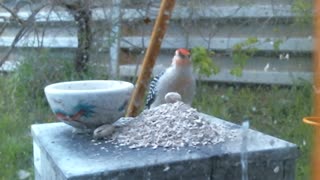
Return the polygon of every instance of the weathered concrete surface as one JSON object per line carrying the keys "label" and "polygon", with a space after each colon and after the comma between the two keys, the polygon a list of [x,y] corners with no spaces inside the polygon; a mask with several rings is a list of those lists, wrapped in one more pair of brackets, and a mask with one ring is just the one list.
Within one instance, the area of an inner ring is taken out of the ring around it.
{"label": "weathered concrete surface", "polygon": [[[125,179],[215,179],[219,180],[224,179],[241,179],[241,168],[240,157],[241,137],[236,138],[232,141],[228,141],[214,145],[203,146],[190,148],[182,148],[178,150],[167,150],[163,148],[151,149],[153,148],[144,148],[137,150],[133,150],[126,147],[117,147],[113,144],[102,141],[92,142],[92,137],[85,135],[73,135],[71,127],[62,123],[52,123],[48,124],[40,124],[32,126],[32,133],[34,141],[34,159],[36,179]],[[249,179],[265,180],[288,180],[294,179],[295,160],[298,153],[296,145],[261,133],[256,131],[250,130],[248,134],[248,169]],[[208,120],[227,125],[231,129],[239,129],[239,126],[227,122],[210,116],[204,115]]]}

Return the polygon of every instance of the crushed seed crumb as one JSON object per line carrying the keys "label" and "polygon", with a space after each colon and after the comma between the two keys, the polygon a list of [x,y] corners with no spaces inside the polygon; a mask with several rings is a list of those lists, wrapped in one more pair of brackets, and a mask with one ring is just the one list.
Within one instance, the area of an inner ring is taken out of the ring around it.
{"label": "crushed seed crumb", "polygon": [[150,147],[153,149],[160,147],[179,149],[181,147],[214,144],[224,142],[227,138],[231,138],[235,137],[235,133],[229,130],[225,127],[219,124],[215,124],[204,119],[197,110],[181,102],[174,102],[176,103],[164,104],[151,109],[145,110],[138,116],[134,118],[122,118],[119,122],[115,132],[111,138],[112,143],[116,144],[116,146],[127,146],[132,149],[136,149],[144,147]]}

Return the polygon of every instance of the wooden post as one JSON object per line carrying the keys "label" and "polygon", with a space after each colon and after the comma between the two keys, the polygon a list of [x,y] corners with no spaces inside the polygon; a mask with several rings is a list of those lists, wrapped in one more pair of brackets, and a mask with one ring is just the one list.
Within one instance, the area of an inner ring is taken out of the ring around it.
{"label": "wooden post", "polygon": [[146,88],[148,85],[156,59],[158,56],[162,41],[165,34],[166,30],[168,24],[175,4],[175,0],[162,0],[159,12],[153,29],[151,39],[145,55],[140,73],[132,96],[129,104],[126,116],[133,117],[137,115],[140,108],[143,103],[143,100]]}
{"label": "wooden post", "polygon": [[[314,24],[315,30],[314,28],[315,49],[313,62],[314,72],[314,103],[314,116],[316,117],[320,117],[320,38],[320,11],[320,2],[319,0],[315,0],[314,21],[315,26]],[[315,180],[319,180],[320,178],[320,170],[319,172],[320,164],[320,128],[319,126],[315,126],[314,141],[314,146],[312,158],[312,179]]]}

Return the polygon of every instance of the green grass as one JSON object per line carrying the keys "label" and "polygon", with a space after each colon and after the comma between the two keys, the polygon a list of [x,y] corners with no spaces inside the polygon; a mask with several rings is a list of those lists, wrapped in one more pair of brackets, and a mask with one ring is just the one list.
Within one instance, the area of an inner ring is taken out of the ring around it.
{"label": "green grass", "polygon": [[33,167],[29,165],[32,164],[32,150],[31,137],[27,129],[29,128],[30,122],[26,122],[29,121],[23,117],[19,108],[15,109],[14,104],[15,103],[11,98],[11,94],[8,93],[6,89],[3,88],[5,83],[4,79],[1,79],[1,86],[0,109],[0,142],[0,159],[1,163],[0,168],[0,179],[17,179],[15,172],[20,169],[31,171]]}
{"label": "green grass", "polygon": [[[270,86],[247,86],[212,84],[203,83],[198,86],[198,92],[193,105],[200,111],[239,124],[245,119],[250,120],[251,127],[265,133],[293,142],[299,146],[301,153],[297,163],[296,179],[309,179],[310,160],[309,155],[311,144],[312,128],[300,122],[302,118],[311,114],[312,98],[312,91],[308,83],[301,84],[288,87]],[[0,76],[0,86],[1,90],[0,105],[0,179],[17,179],[17,171],[21,169],[33,172],[32,141],[30,133],[30,125],[36,123],[52,122],[54,119],[45,99],[43,91],[43,87],[48,84],[59,81],[82,79],[102,79],[107,77],[100,74],[96,74],[92,71],[80,77],[75,74],[72,70],[72,64],[61,61],[49,62],[50,56],[44,53],[44,56],[38,56],[36,61],[32,58],[21,66],[18,72],[7,76]]]}
{"label": "green grass", "polygon": [[14,179],[18,179],[17,174],[18,170],[25,170],[33,173],[32,139],[30,132],[30,125],[36,123],[54,122],[54,118],[52,113],[48,106],[44,93],[43,88],[47,85],[55,82],[62,81],[86,79],[93,79],[93,77],[100,79],[107,78],[100,71],[98,75],[92,68],[87,74],[78,74],[73,71],[73,64],[71,59],[66,59],[64,56],[59,59],[52,57],[48,51],[45,50],[38,53],[34,53],[24,62],[19,67],[18,71],[7,75],[0,75],[0,87],[1,91],[0,102],[0,180]]}
{"label": "green grass", "polygon": [[310,159],[309,159],[311,147],[312,129],[309,125],[302,123],[302,118],[310,115],[312,110],[312,93],[310,84],[306,83],[295,85],[289,87],[271,86],[248,86],[202,85],[198,90],[194,105],[199,111],[239,124],[245,120],[249,120],[252,128],[271,135],[297,144],[300,150],[300,155],[297,162],[296,179],[300,180],[310,179]]}

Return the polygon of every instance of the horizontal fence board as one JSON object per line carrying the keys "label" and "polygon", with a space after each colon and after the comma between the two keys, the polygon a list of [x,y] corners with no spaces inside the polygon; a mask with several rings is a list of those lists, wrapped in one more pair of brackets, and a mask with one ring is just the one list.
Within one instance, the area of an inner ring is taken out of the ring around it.
{"label": "horizontal fence board", "polygon": [[[311,81],[312,77],[312,72],[294,72],[282,71],[284,72],[276,71],[266,71],[248,70],[244,69],[241,78],[230,74],[230,71],[226,69],[222,69],[219,73],[215,75],[211,75],[210,77],[201,77],[197,76],[198,81],[199,80],[205,81],[226,82],[248,83],[271,84],[294,84],[297,80],[302,79],[307,81]],[[134,65],[121,65],[119,69],[120,69],[120,76],[137,76],[141,67],[138,67]],[[166,69],[163,65],[157,65],[154,70],[155,74],[156,74]]]}
{"label": "horizontal fence board", "polygon": [[[243,73],[241,77],[231,75],[230,70],[233,66],[231,57],[214,57],[214,62],[221,70],[218,74],[212,75],[209,77],[202,76],[197,79],[207,81],[228,82],[253,83],[272,84],[294,84],[297,80],[301,79],[309,81],[313,80],[312,79],[312,72],[311,57],[293,57],[289,59],[283,60],[278,59],[280,58],[264,57],[254,57],[247,61],[242,73]],[[171,55],[162,53],[157,60],[156,65],[153,71],[153,75],[158,74],[166,69],[170,64],[172,57]],[[134,64],[128,65],[121,65],[119,69],[120,69],[120,76],[138,76],[141,67]]]}
{"label": "horizontal fence board", "polygon": [[[202,37],[168,37],[166,36],[163,40],[161,48],[164,49],[175,49],[181,47],[185,47],[192,48],[198,46],[208,47],[210,49],[217,50],[221,51],[226,50],[230,51],[237,44],[247,40],[247,37],[214,37],[210,40]],[[78,42],[76,36],[46,36],[42,37],[41,35],[36,36],[31,35],[22,38],[16,45],[18,47],[31,47],[38,48],[36,47],[59,48],[76,48]],[[311,52],[313,47],[313,39],[309,37],[289,37],[283,40],[279,47],[279,51]],[[150,41],[150,37],[122,37],[120,45],[121,48],[134,49],[142,49],[147,47]],[[274,51],[275,49],[272,43],[280,39],[279,38],[267,37],[258,37],[258,43],[254,45],[259,51]],[[15,36],[0,36],[0,47],[10,47],[15,38]],[[105,41],[107,42],[109,38],[105,37]]]}
{"label": "horizontal fence board", "polygon": [[[193,7],[185,7],[177,6],[173,12],[172,19],[199,19],[203,18],[207,19],[212,18],[291,18],[296,16],[292,11],[292,6],[284,4],[282,5],[266,5],[254,4],[252,5],[243,6],[241,5],[221,5],[215,6]],[[63,8],[59,8],[53,9],[49,7],[40,11],[35,17],[36,22],[42,23],[47,22],[59,22],[63,21],[68,22],[74,21],[73,16]],[[141,20],[147,16],[152,19],[156,19],[156,14],[150,16],[145,9],[133,9],[127,8],[122,10],[122,19],[125,21],[130,21]],[[94,8],[92,12],[93,20],[103,20],[110,19],[111,8]],[[5,10],[1,8],[0,11],[0,23],[6,22],[11,16],[11,14]],[[18,17],[24,20],[28,19],[28,18],[33,12],[25,10],[18,13]]]}
{"label": "horizontal fence board", "polygon": [[[174,49],[178,47],[185,47],[192,48],[198,46],[210,47],[208,49],[221,50],[228,50],[232,49],[235,44],[245,41],[249,38],[245,37],[214,37],[210,40],[200,37],[179,38],[175,37],[164,37],[161,48],[166,49]],[[313,40],[309,37],[288,37],[288,39],[283,40],[279,47],[279,51],[291,51],[304,52],[308,52],[312,51]],[[122,41],[120,46],[123,48],[142,48],[147,47],[150,41],[150,37],[145,37],[141,39],[141,37],[122,37],[123,41]],[[268,37],[257,37],[259,42],[255,47],[261,51],[275,51],[273,44],[269,40],[277,42],[278,38]]]}

